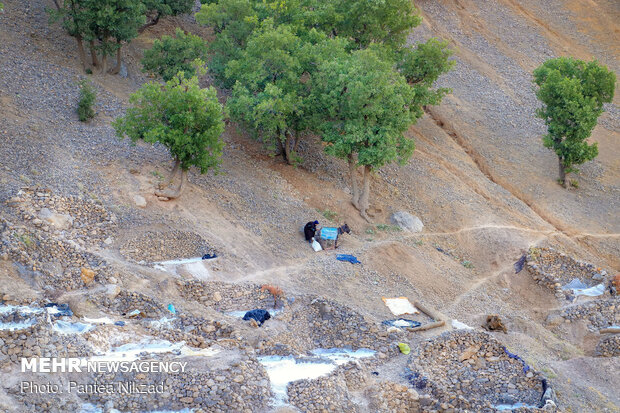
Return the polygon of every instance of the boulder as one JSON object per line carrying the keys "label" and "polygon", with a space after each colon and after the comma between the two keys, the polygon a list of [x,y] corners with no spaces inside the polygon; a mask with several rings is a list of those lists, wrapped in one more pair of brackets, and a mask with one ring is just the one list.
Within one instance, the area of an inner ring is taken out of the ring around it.
{"label": "boulder", "polygon": [[393,214],[390,218],[391,223],[399,227],[404,230],[412,232],[421,232],[424,226],[421,220],[417,217],[412,215],[404,211],[400,211]]}
{"label": "boulder", "polygon": [[39,214],[39,218],[44,221],[58,229],[64,230],[70,228],[73,224],[73,217],[67,214],[61,214],[54,212],[47,208],[42,208]]}
{"label": "boulder", "polygon": [[140,195],[134,195],[133,197],[133,201],[136,206],[142,208],[146,207],[147,203],[145,198]]}

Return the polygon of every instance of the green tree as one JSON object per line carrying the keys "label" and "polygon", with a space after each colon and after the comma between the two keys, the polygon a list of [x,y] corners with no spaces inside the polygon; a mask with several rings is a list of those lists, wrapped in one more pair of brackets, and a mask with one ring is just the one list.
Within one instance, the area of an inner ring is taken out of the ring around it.
{"label": "green tree", "polygon": [[[380,59],[376,52],[367,49],[353,52],[349,58],[325,62],[313,80],[312,89],[313,102],[316,107],[318,129],[322,131],[323,141],[327,143],[326,153],[348,161],[350,172],[353,196],[352,203],[361,213],[364,218],[368,219],[367,212],[369,205],[370,177],[371,172],[393,161],[406,162],[414,151],[414,141],[404,134],[416,118],[411,105],[415,97],[414,91],[403,76],[394,70],[391,62]],[[363,166],[363,190],[359,191],[356,177],[358,166]]]}
{"label": "green tree", "polygon": [[225,74],[227,78],[236,81],[232,95],[228,103],[233,118],[246,124],[270,149],[281,152],[287,162],[291,163],[295,162],[295,152],[299,138],[299,134],[304,130],[303,97],[300,93],[302,69],[296,54],[301,44],[300,40],[293,34],[287,26],[279,26],[275,28],[270,24],[264,24],[262,28],[249,37],[247,47],[241,54],[239,58],[228,63]]}
{"label": "green tree", "polygon": [[209,69],[221,85],[229,89],[236,83],[226,79],[225,73],[228,62],[239,58],[246,45],[247,38],[257,26],[258,20],[250,0],[220,0],[216,2],[204,4],[196,15],[197,23],[212,27],[216,38],[208,44],[211,55],[209,62]]}
{"label": "green tree", "polygon": [[380,43],[392,48],[398,48],[405,44],[407,37],[412,29],[420,24],[422,20],[411,0],[383,0],[379,1],[359,0],[335,0],[335,7],[334,22],[331,32],[335,35],[349,38],[360,48],[368,47],[372,43]]}
{"label": "green tree", "polygon": [[[113,124],[117,134],[121,138],[128,137],[134,142],[141,140],[152,144],[159,143],[165,146],[170,152],[175,161],[174,167],[169,179],[168,188],[163,191],[155,191],[156,195],[172,199],[180,196],[186,182],[188,169],[192,166],[199,168],[202,174],[211,169],[217,171],[224,144],[220,137],[224,130],[224,114],[223,109],[217,98],[216,91],[213,87],[200,89],[197,77],[187,78],[181,72],[163,85],[156,83],[149,83],[141,87],[130,99],[131,106],[124,117],[116,119]],[[181,173],[180,182],[176,188],[170,189],[180,169]]]}
{"label": "green tree", "polygon": [[598,154],[597,142],[590,145],[587,141],[597,123],[598,118],[604,110],[603,105],[613,100],[617,75],[596,61],[586,62],[569,57],[560,57],[548,60],[534,71],[534,82],[539,87],[535,94],[544,106],[537,110],[537,116],[545,121],[548,133],[542,138],[544,146],[554,151],[558,157],[560,182],[568,189],[570,183],[567,175],[578,171],[574,166],[595,158]]}
{"label": "green tree", "polygon": [[138,30],[141,32],[145,29],[158,23],[161,17],[168,16],[175,16],[181,14],[186,14],[191,12],[193,8],[194,2],[193,0],[144,0],[141,2],[145,5],[147,16],[147,22]]}
{"label": "green tree", "polygon": [[271,20],[266,20],[248,39],[247,46],[238,59],[230,61],[226,68],[226,77],[236,82],[232,95],[228,102],[232,117],[248,126],[263,143],[277,154],[281,154],[289,164],[296,164],[300,159],[297,153],[297,148],[302,137],[311,130],[313,117],[308,99],[310,95],[310,80],[321,62],[339,57],[346,57],[345,41],[328,39],[325,35],[313,30],[306,35],[308,41],[304,41],[294,34],[291,27],[286,25],[273,26]]}
{"label": "green tree", "polygon": [[88,69],[88,65],[84,47],[84,40],[90,38],[88,22],[88,10],[85,5],[86,0],[67,0],[61,1],[55,0],[56,10],[48,10],[52,23],[60,20],[63,28],[68,34],[76,39],[79,57],[84,70]]}
{"label": "green tree", "polygon": [[190,33],[186,34],[178,27],[175,32],[175,37],[165,35],[160,39],[155,40],[151,49],[145,51],[142,61],[143,71],[159,75],[166,81],[172,79],[179,71],[183,71],[188,77],[193,77],[196,71],[195,67],[196,60],[204,61],[207,57],[207,47],[204,41],[200,37]]}
{"label": "green tree", "polygon": [[454,67],[455,61],[449,59],[453,52],[448,46],[448,42],[435,38],[431,38],[427,42],[418,44],[413,48],[409,47],[401,49],[397,52],[398,58],[398,62],[397,66],[399,70],[413,88],[415,93],[414,102],[412,109],[415,113],[416,118],[420,118],[423,114],[423,107],[429,105],[435,105],[439,104],[445,95],[450,92],[450,89],[444,88],[432,89],[435,83],[441,75],[450,71]]}
{"label": "green tree", "polygon": [[129,42],[138,35],[138,28],[142,26],[146,19],[145,14],[146,8],[142,2],[131,0],[85,0],[85,5],[91,40],[91,53],[93,53],[93,65],[99,65],[96,56],[98,50],[102,56],[102,73],[107,73],[107,57],[117,53],[117,65],[113,73],[120,71],[121,55],[122,44]]}

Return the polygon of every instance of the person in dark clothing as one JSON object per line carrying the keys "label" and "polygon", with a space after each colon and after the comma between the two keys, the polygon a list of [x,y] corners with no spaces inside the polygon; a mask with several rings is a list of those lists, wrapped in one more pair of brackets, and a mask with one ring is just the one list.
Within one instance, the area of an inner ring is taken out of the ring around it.
{"label": "person in dark clothing", "polygon": [[306,241],[311,242],[314,237],[316,232],[316,228],[319,223],[318,221],[312,221],[314,222],[309,222],[305,225],[304,230],[305,237]]}

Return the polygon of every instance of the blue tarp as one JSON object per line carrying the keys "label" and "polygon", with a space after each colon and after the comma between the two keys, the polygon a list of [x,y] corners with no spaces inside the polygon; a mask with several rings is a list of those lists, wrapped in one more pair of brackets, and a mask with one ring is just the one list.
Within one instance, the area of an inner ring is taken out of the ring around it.
{"label": "blue tarp", "polygon": [[517,274],[522,270],[524,265],[526,261],[526,254],[523,254],[518,261],[514,263],[515,274],[516,272]]}
{"label": "blue tarp", "polygon": [[519,356],[508,351],[506,347],[503,348],[505,352],[509,357],[519,361],[523,364],[523,372],[526,373],[528,372],[530,368],[524,360],[520,357]]}
{"label": "blue tarp", "polygon": [[323,227],[325,228],[321,228],[320,235],[321,239],[326,240],[336,240],[338,235],[338,229],[334,227]]}
{"label": "blue tarp", "polygon": [[355,256],[346,254],[338,254],[336,258],[340,261],[347,261],[353,264],[361,263]]}

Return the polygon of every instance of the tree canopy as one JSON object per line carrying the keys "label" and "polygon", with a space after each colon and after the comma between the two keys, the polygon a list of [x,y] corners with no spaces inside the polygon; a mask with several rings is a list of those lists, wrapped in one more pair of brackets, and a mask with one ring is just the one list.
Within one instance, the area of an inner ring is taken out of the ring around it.
{"label": "tree canopy", "polygon": [[[325,150],[329,154],[349,161],[353,191],[353,203],[365,217],[368,206],[368,196],[369,174],[374,170],[396,160],[404,163],[414,151],[414,141],[403,134],[415,120],[415,113],[411,105],[415,96],[414,90],[407,82],[404,76],[393,70],[391,63],[383,60],[371,49],[355,51],[346,59],[324,62],[313,80],[312,91],[312,101],[320,118],[319,129],[327,145]],[[364,166],[364,182],[362,192],[358,193],[355,173],[357,165]]]}
{"label": "tree canopy", "polygon": [[176,162],[170,181],[174,179],[176,172],[181,169],[181,181],[177,189],[157,193],[157,195],[170,198],[177,198],[182,191],[188,169],[193,166],[197,167],[202,174],[210,170],[217,171],[224,144],[220,137],[224,129],[224,114],[222,106],[218,101],[215,89],[211,87],[207,89],[200,89],[197,77],[186,78],[182,71],[163,85],[159,83],[147,83],[129,98],[131,106],[124,117],[118,118],[113,124],[119,138],[129,137],[134,143],[138,140],[153,144],[160,143],[168,149]]}
{"label": "tree canopy", "polygon": [[[54,0],[57,9],[50,11],[52,21],[60,21],[67,33],[76,39],[81,62],[85,70],[90,68],[87,62],[83,41],[89,42],[93,67],[99,66],[99,53],[102,58],[102,72],[107,72],[107,58],[116,52],[117,58],[117,64],[112,73],[118,73],[120,69],[122,45],[128,43],[135,38],[144,27],[154,24],[159,20],[160,16],[177,14],[190,12],[193,6],[193,0],[145,0],[141,1],[127,0]],[[148,13],[150,21],[146,24]]]}
{"label": "tree canopy", "polygon": [[[371,171],[395,160],[404,161],[410,157],[414,147],[412,140],[404,136],[405,131],[423,114],[423,106],[439,103],[449,89],[432,87],[439,76],[453,67],[447,43],[434,39],[413,47],[406,46],[407,34],[422,21],[417,10],[409,0],[220,0],[204,2],[196,20],[213,28],[215,39],[210,45],[210,68],[219,84],[233,91],[227,103],[233,119],[243,124],[277,154],[281,153],[290,164],[299,161],[297,146],[302,138],[312,133],[321,135],[328,153],[348,160],[354,190],[353,203],[366,216],[368,205],[368,182]],[[358,166],[364,166],[364,187],[359,195],[355,178]]]}
{"label": "tree canopy", "polygon": [[142,59],[143,71],[159,75],[166,81],[172,79],[179,71],[183,71],[188,77],[192,77],[195,73],[197,60],[204,62],[207,57],[207,47],[203,39],[190,33],[186,34],[182,29],[176,28],[174,37],[165,35],[160,39],[155,40],[151,49],[146,50]]}
{"label": "tree canopy", "polygon": [[534,82],[539,87],[536,93],[539,100],[543,103],[543,107],[538,109],[537,115],[546,122],[548,132],[543,138],[544,146],[554,151],[558,157],[560,180],[567,188],[570,184],[565,175],[578,171],[574,166],[595,158],[598,154],[597,142],[590,144],[587,141],[597,123],[598,118],[604,110],[603,104],[612,101],[615,89],[616,77],[614,73],[596,61],[587,62],[569,57],[562,57],[548,60],[534,71]]}

